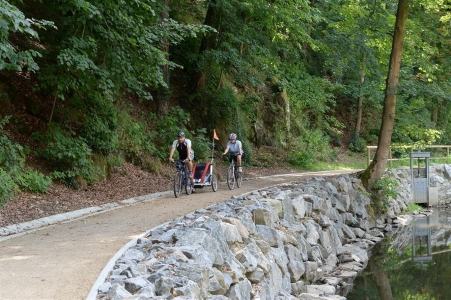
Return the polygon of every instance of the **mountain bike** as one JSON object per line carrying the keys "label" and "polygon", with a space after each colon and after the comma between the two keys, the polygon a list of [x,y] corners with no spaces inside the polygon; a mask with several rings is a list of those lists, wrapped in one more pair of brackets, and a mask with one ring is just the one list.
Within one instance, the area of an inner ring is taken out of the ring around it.
{"label": "mountain bike", "polygon": [[187,167],[184,161],[185,160],[175,160],[174,162],[176,166],[176,171],[174,175],[174,194],[177,199],[180,196],[182,189],[183,186],[185,186],[185,190],[187,195],[191,194],[193,190],[193,184],[189,176],[190,172]]}
{"label": "mountain bike", "polygon": [[227,173],[227,184],[230,190],[233,190],[236,182],[238,188],[240,188],[242,184],[242,173],[240,173],[238,172],[238,168],[236,165],[236,158],[233,158],[228,168]]}

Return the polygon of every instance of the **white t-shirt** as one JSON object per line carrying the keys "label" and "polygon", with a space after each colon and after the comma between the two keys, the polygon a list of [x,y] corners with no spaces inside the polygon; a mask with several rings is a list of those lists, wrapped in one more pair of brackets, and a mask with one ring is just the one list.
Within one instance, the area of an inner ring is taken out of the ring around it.
{"label": "white t-shirt", "polygon": [[[191,141],[189,139],[185,138],[185,141],[183,143],[189,148],[191,148]],[[172,145],[172,148],[176,148],[179,143],[178,140],[175,140]]]}
{"label": "white t-shirt", "polygon": [[235,155],[239,153],[240,146],[242,149],[242,145],[241,141],[237,140],[236,139],[235,143],[231,143],[230,140],[227,144],[227,148],[228,147],[230,152]]}

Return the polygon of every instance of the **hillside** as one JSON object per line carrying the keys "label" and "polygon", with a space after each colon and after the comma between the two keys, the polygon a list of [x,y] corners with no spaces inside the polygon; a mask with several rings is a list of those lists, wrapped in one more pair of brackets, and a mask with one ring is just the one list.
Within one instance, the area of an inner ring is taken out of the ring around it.
{"label": "hillside", "polygon": [[[94,191],[103,189],[96,182],[112,179],[105,187],[120,179],[114,171],[133,167],[133,175],[145,171],[140,177],[155,176],[164,180],[168,174],[168,148],[178,131],[184,131],[192,141],[197,158],[204,159],[209,155],[214,128],[219,136],[215,151],[223,151],[229,132],[237,133],[247,157],[247,167],[268,167],[264,172],[272,172],[274,160],[284,168],[315,169],[353,163],[368,144],[378,141],[385,87],[397,2],[347,1],[308,2],[216,0],[202,1],[150,1],[72,0],[64,1],[0,0],[0,107],[0,203],[25,197],[23,193],[44,194],[69,189],[88,191],[96,198]],[[413,3],[409,9],[409,30],[404,45],[392,142],[406,144],[451,143],[451,130],[448,125],[451,109],[449,37],[449,3]]]}

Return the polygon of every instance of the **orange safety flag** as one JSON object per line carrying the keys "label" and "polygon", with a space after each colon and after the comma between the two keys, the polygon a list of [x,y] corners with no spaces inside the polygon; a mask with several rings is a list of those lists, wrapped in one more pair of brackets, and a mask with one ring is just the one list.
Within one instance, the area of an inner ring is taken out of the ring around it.
{"label": "orange safety flag", "polygon": [[214,137],[212,137],[216,140],[220,140],[219,139],[216,133],[216,131],[214,128]]}

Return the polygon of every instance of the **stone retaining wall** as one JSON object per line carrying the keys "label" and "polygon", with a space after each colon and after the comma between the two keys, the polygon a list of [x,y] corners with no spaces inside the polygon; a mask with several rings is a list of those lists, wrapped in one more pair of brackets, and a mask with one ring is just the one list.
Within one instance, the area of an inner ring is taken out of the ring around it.
{"label": "stone retaining wall", "polygon": [[[392,201],[387,214],[376,221],[369,216],[366,209],[370,202],[358,179],[345,175],[328,178],[315,178],[252,192],[248,195],[233,198],[173,220],[169,223],[151,230],[147,237],[138,239],[137,244],[131,248],[118,260],[106,281],[98,290],[97,299],[237,299],[344,299],[350,289],[352,280],[366,266],[368,259],[367,251],[384,237],[384,232],[391,231],[400,226],[396,216],[410,203],[410,170],[405,167],[387,172],[388,176],[396,177],[401,184],[398,197]],[[434,168],[435,184],[444,178],[442,190],[449,190],[449,182],[445,177],[446,167]]]}

